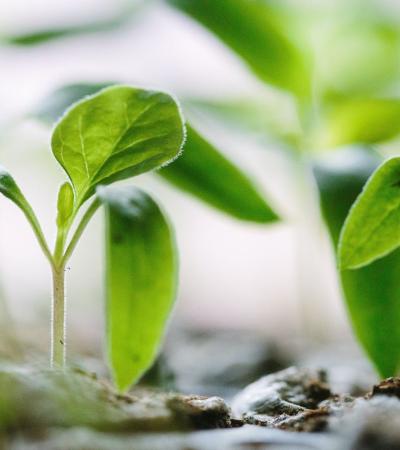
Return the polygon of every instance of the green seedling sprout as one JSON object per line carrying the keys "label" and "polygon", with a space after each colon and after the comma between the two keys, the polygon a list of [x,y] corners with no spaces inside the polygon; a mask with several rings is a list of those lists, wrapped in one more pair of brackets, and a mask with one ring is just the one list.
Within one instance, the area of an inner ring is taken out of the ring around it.
{"label": "green seedling sprout", "polygon": [[108,356],[115,383],[120,390],[127,389],[149,366],[155,357],[176,294],[177,261],[173,233],[165,216],[149,195],[132,186],[114,186],[113,183],[161,167],[176,158],[182,149],[185,133],[182,116],[175,100],[167,94],[124,86],[112,86],[73,105],[58,122],[53,132],[51,146],[53,154],[70,179],[61,185],[58,193],[56,225],[57,229],[54,251],[50,249],[34,211],[12,177],[4,168],[0,168],[0,191],[20,208],[31,225],[40,246],[51,267],[53,286],[51,337],[51,367],[62,369],[66,362],[66,324],[65,269],[86,227],[99,207],[103,206],[106,213],[106,288],[107,294],[106,315]]}

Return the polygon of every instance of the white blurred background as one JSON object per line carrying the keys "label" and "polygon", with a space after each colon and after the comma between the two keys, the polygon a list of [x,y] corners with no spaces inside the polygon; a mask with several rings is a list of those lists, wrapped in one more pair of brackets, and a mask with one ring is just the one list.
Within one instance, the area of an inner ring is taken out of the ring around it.
{"label": "white blurred background", "polygon": [[[233,327],[258,330],[268,336],[308,337],[323,340],[349,339],[351,335],[337,284],[331,248],[315,208],[304,208],[304,193],[299,191],[294,169],[285,155],[256,135],[251,136],[207,122],[207,136],[256,179],[262,190],[284,217],[284,221],[274,226],[257,226],[232,219],[177,191],[149,174],[132,181],[146,187],[160,201],[169,214],[176,229],[181,261],[180,290],[174,321],[190,327]],[[165,6],[154,5],[135,15],[123,27],[103,33],[80,35],[29,47],[0,46],[0,163],[9,169],[35,208],[49,239],[54,236],[55,199],[57,187],[65,177],[53,157],[49,146],[50,130],[27,116],[43,97],[57,87],[74,82],[115,81],[165,90],[180,96],[225,97],[240,94],[261,97],[268,94],[232,54],[200,27]],[[31,231],[21,213],[7,200],[0,198],[0,288],[12,315],[29,339],[39,342],[47,331],[50,307],[50,272]],[[98,215],[86,233],[70,265],[68,277],[68,332],[72,349],[84,342],[100,345],[102,332],[103,292],[102,270],[103,261],[102,215]],[[105,18],[118,13],[124,5],[114,0],[14,0],[0,2],[0,31],[7,35]],[[199,118],[199,127],[205,126]]]}

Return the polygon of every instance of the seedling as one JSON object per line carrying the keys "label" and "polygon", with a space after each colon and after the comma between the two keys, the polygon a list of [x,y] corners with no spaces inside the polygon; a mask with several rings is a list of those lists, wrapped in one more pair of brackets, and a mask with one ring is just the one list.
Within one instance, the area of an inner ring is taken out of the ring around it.
{"label": "seedling", "polygon": [[51,267],[53,290],[51,334],[51,366],[60,369],[66,365],[66,326],[65,268],[87,225],[99,207],[103,206],[106,213],[106,301],[107,351],[116,386],[122,390],[128,388],[149,366],[155,357],[176,292],[177,261],[173,234],[165,216],[149,195],[132,186],[112,186],[113,183],[163,166],[178,156],[183,144],[185,131],[179,107],[173,98],[167,94],[122,86],[112,86],[75,104],[64,115],[54,129],[51,144],[53,154],[70,179],[61,186],[58,193],[56,222],[57,230],[54,251],[50,249],[34,211],[12,177],[4,168],[0,168],[0,191],[20,208],[31,225],[40,246]]}

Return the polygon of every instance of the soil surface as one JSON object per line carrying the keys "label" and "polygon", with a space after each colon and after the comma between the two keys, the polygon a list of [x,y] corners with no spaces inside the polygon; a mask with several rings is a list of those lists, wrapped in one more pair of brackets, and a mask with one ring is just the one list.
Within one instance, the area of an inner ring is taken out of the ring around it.
{"label": "soil surface", "polygon": [[340,450],[383,449],[400,449],[400,379],[390,378],[373,387],[370,393],[360,398],[332,393],[325,371],[291,367],[263,377],[248,386],[233,399],[231,407],[221,398],[161,392],[155,389],[136,389],[125,395],[118,394],[106,383],[91,375],[74,370],[65,372],[33,371],[11,368],[0,370],[2,433],[0,443],[4,449],[123,449],[128,448],[152,450],[261,449],[335,449]]}
{"label": "soil surface", "polygon": [[[400,378],[390,378],[371,386],[367,393],[362,387],[366,382],[358,383],[357,377],[332,383],[331,379],[338,380],[334,370],[293,366],[279,370],[289,358],[287,354],[281,358],[270,345],[263,347],[256,341],[242,335],[241,349],[252,348],[242,362],[238,362],[238,355],[228,351],[218,359],[214,355],[212,371],[203,366],[210,357],[203,356],[213,347],[209,337],[204,341],[197,336],[185,341],[186,353],[181,354],[186,366],[179,373],[178,365],[165,354],[140,386],[123,395],[117,393],[108,382],[80,369],[70,369],[65,372],[11,365],[0,365],[0,450],[31,450],[35,449],[68,450],[231,450],[289,449],[366,450],[385,450],[400,449]],[[177,392],[180,384],[187,387],[197,384],[200,391],[209,395],[195,395]],[[189,362],[185,359],[193,347],[193,342],[198,342],[196,357]],[[338,391],[337,386],[348,386],[350,394]],[[227,345],[230,335],[225,333],[220,342]],[[263,366],[266,375],[258,377]],[[220,395],[210,395],[213,391]]]}

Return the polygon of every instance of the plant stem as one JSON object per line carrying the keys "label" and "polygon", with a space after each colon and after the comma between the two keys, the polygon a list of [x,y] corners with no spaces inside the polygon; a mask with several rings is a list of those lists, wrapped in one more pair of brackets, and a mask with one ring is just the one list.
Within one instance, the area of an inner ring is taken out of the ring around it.
{"label": "plant stem", "polygon": [[63,265],[59,266],[53,266],[52,272],[53,280],[52,320],[51,327],[51,368],[64,368],[66,356],[66,327],[65,323],[66,319],[65,288],[65,269]]}
{"label": "plant stem", "polygon": [[85,213],[82,217],[81,221],[76,229],[76,230],[69,243],[62,259],[62,264],[65,265],[71,256],[82,234],[90,220],[93,216],[99,207],[101,202],[97,199],[92,202],[92,203],[88,208]]}
{"label": "plant stem", "polygon": [[57,234],[55,249],[52,258],[53,296],[52,302],[51,343],[51,368],[64,368],[66,359],[66,306],[65,283],[65,266],[82,234],[89,221],[100,205],[99,201],[95,200],[89,207],[83,216],[67,248],[64,252],[66,238],[69,230],[70,224],[64,228],[59,228]]}
{"label": "plant stem", "polygon": [[53,254],[53,260],[55,265],[60,265],[63,255],[66,237],[68,232],[68,229],[62,228],[58,228],[55,246]]}
{"label": "plant stem", "polygon": [[42,250],[48,261],[52,264],[53,260],[51,253],[38,220],[35,214],[29,204],[24,211],[25,216],[30,224],[36,236],[38,242]]}

